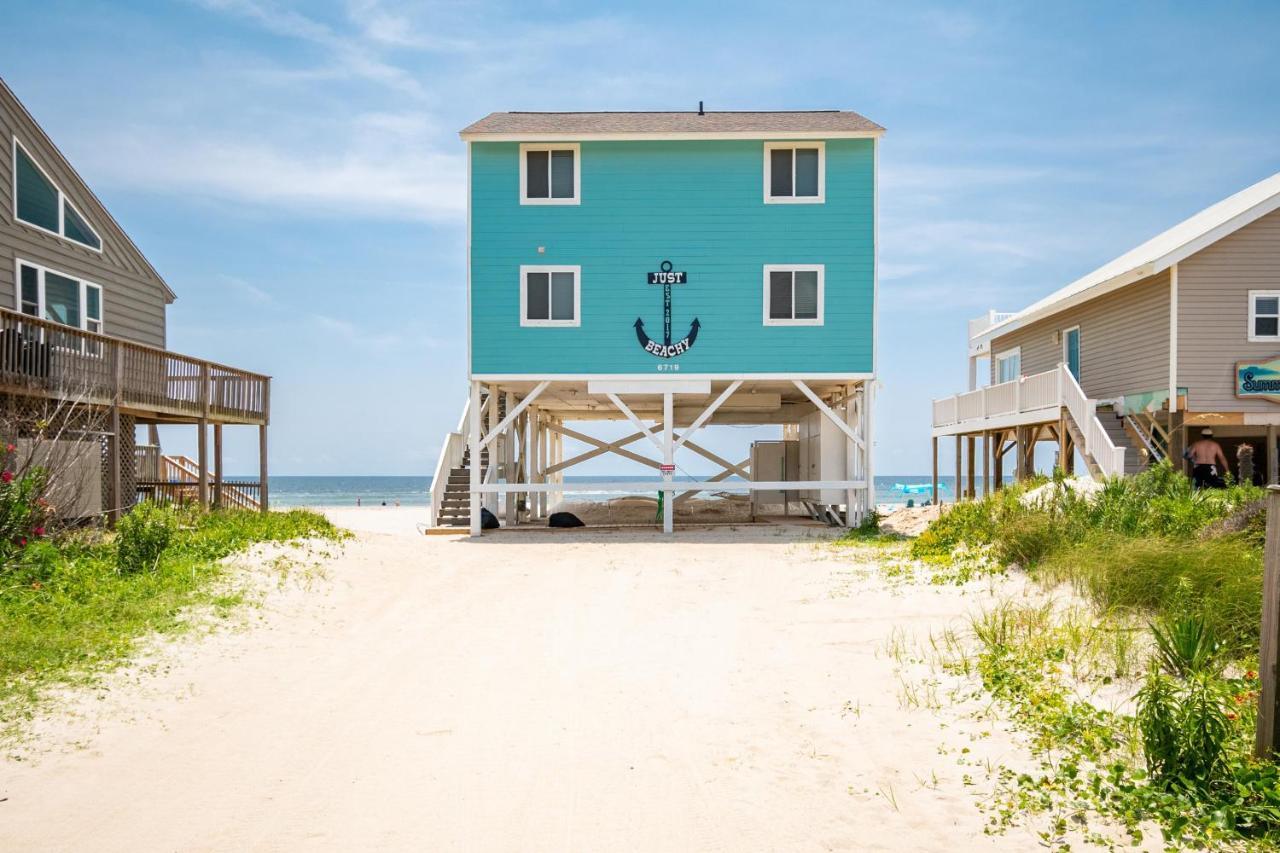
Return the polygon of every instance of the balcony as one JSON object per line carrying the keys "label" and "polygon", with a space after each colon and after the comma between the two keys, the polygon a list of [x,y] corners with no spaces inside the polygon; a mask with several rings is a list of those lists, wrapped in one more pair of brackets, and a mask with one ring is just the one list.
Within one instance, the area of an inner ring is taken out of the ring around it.
{"label": "balcony", "polygon": [[118,406],[122,412],[161,422],[208,422],[228,424],[266,425],[269,420],[270,377],[109,336],[80,330],[0,308],[0,392],[57,399],[104,407]]}

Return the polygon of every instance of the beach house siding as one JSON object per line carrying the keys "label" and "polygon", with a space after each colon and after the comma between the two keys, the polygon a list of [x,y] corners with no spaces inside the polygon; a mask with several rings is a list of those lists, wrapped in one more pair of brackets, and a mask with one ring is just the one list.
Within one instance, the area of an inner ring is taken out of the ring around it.
{"label": "beach house siding", "polygon": [[1280,415],[1280,406],[1265,399],[1243,399],[1235,397],[1234,368],[1237,361],[1280,356],[1280,343],[1248,341],[1249,290],[1280,290],[1280,210],[1263,216],[1179,263],[1178,338],[1178,384],[1188,389],[1188,408],[1193,411],[1261,412]]}
{"label": "beach house siding", "polygon": [[[103,293],[103,324],[105,333],[146,344],[164,347],[166,338],[165,309],[172,296],[160,278],[4,83],[0,82],[0,178],[0,307],[17,310],[15,283],[17,258],[101,285]],[[15,219],[13,145],[15,137],[91,225],[102,240],[102,253],[20,222]]]}
{"label": "beach house siding", "polygon": [[995,356],[1019,346],[1022,375],[1030,375],[1050,370],[1063,361],[1062,345],[1058,332],[1080,326],[1080,385],[1091,398],[1103,399],[1169,388],[1170,277],[1167,272],[1060,312],[992,340],[992,382],[994,378]]}
{"label": "beach house siding", "polygon": [[[520,205],[518,143],[471,142],[470,276],[472,375],[538,374],[655,374],[661,369],[696,374],[799,373],[871,373],[873,369],[874,243],[874,141],[870,139],[826,139],[824,204],[765,204],[763,188],[764,143],[758,140],[712,139],[681,141],[583,141],[580,150],[580,205]],[[520,265],[573,265],[581,267],[580,327],[563,328],[520,326]],[[764,321],[764,265],[793,263],[825,265],[823,324],[819,326],[765,326]],[[684,336],[695,317],[702,325],[694,348],[673,360],[655,358],[638,345],[634,324],[640,317],[650,338],[662,339],[662,287],[649,285],[645,276],[665,259],[689,275],[689,283],[673,287],[673,340]]]}

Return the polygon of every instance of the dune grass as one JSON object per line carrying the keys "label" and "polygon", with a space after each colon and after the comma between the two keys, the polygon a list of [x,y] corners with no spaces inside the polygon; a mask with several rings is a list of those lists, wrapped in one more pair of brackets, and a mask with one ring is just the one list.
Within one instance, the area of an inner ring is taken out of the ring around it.
{"label": "dune grass", "polygon": [[0,569],[0,717],[10,723],[27,714],[43,690],[53,684],[79,681],[129,657],[142,637],[155,632],[173,632],[185,627],[184,612],[201,605],[224,611],[242,602],[244,596],[231,585],[218,582],[228,573],[223,558],[254,544],[317,537],[335,541],[346,535],[317,513],[299,510],[267,513],[233,511],[176,513],[166,510],[158,517],[172,532],[164,547],[142,569],[132,570],[121,560],[127,552],[116,536],[97,529],[71,531],[50,540],[31,543],[19,557]]}

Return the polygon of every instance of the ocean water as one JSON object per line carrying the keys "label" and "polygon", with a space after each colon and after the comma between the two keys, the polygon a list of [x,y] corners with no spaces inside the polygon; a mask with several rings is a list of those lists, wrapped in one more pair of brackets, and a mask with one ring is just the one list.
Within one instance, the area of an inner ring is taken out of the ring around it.
{"label": "ocean water", "polygon": [[[270,500],[274,507],[325,506],[378,506],[382,505],[425,506],[429,503],[431,476],[271,476],[270,481]],[[904,492],[899,486],[928,486],[931,478],[926,475],[884,475],[875,478],[877,504],[904,504],[909,500],[919,504],[930,498],[926,490],[924,494]],[[610,476],[566,477],[569,482],[600,482],[622,479],[654,482],[656,492],[660,477]],[[955,477],[939,477],[941,497],[945,500],[953,500],[955,493]],[[572,493],[575,500],[605,500],[618,496],[613,493]],[[689,481],[688,477],[677,477],[676,482]],[[977,490],[981,491],[980,477]]]}

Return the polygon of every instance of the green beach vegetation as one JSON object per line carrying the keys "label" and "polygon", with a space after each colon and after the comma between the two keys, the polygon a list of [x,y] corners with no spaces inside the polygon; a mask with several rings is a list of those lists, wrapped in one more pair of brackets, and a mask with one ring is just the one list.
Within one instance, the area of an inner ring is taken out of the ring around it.
{"label": "green beach vegetation", "polygon": [[[1043,479],[948,509],[909,546],[914,559],[944,567],[977,560],[1024,571],[1047,591],[1044,597],[1004,602],[971,618],[978,653],[944,655],[943,667],[977,677],[1014,727],[1028,735],[1036,769],[1000,770],[997,798],[983,806],[990,812],[990,831],[999,832],[1031,813],[1049,816],[1043,842],[1063,849],[1072,830],[1101,845],[1116,846],[1114,837],[1089,826],[1091,816],[1125,828],[1133,844],[1142,841],[1144,827],[1158,826],[1168,848],[1273,849],[1280,840],[1280,767],[1251,757],[1257,706],[1257,657],[1262,593],[1263,489],[1245,485],[1199,492],[1166,462],[1135,477],[1109,481],[1095,491],[1074,489],[1064,478]],[[1065,584],[1075,593],[1066,605],[1049,593]]]}
{"label": "green beach vegetation", "polygon": [[125,660],[144,637],[159,632],[175,632],[190,626],[192,608],[205,607],[222,616],[245,599],[244,589],[232,581],[225,558],[254,544],[318,538],[336,542],[346,535],[317,513],[299,510],[265,513],[237,510],[203,512],[193,507],[171,508],[143,502],[121,520],[113,533],[96,526],[57,528],[43,472],[36,468],[17,476],[7,470],[0,474],[0,654],[0,735],[15,735],[21,720],[30,716],[40,696],[52,686],[82,682]]}

